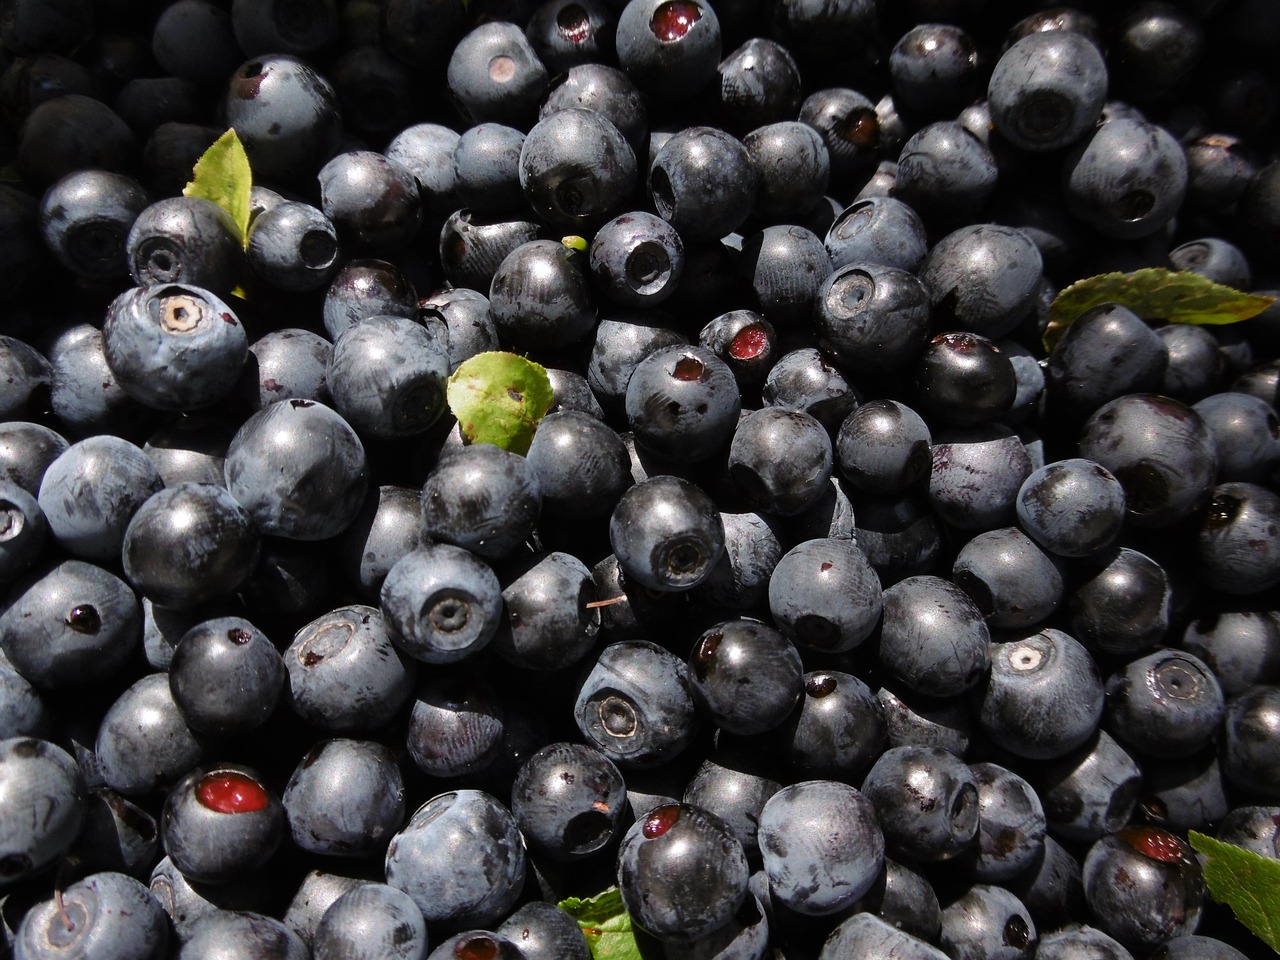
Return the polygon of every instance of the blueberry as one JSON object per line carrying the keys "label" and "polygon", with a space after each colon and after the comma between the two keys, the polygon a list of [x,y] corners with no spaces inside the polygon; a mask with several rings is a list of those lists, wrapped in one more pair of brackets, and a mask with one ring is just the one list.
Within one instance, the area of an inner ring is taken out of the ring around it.
{"label": "blueberry", "polygon": [[372,151],[358,150],[337,154],[319,170],[320,192],[320,209],[333,225],[344,246],[360,251],[395,251],[405,246],[415,237],[422,223],[422,213],[416,180],[411,172],[386,156]]}
{"label": "blueberry", "polygon": [[444,929],[461,929],[498,922],[509,914],[519,895],[527,866],[524,844],[512,814],[487,792],[465,789],[440,794],[425,802],[392,839],[386,855],[386,883],[408,894],[422,911],[428,925],[438,925]]}
{"label": "blueberry", "polygon": [[619,13],[616,43],[618,63],[644,92],[661,101],[679,100],[692,96],[707,86],[715,76],[721,56],[721,28],[716,12],[710,5],[692,0],[630,0]]}
{"label": "blueberry", "polygon": [[189,630],[178,643],[169,670],[169,680],[174,699],[191,729],[204,733],[229,734],[246,733],[264,724],[275,707],[286,679],[286,671],[280,654],[268,638],[252,624],[240,617],[223,617],[201,623]]}
{"label": "blueberry", "polygon": [[918,356],[915,366],[919,409],[926,415],[945,421],[968,425],[996,419],[1011,408],[1016,397],[1017,381],[1011,361],[989,338],[971,332],[951,331],[936,335]]}
{"label": "blueberry", "polygon": [[531,240],[512,249],[497,265],[489,285],[490,315],[502,341],[529,350],[545,350],[566,347],[586,337],[596,323],[596,306],[587,278],[572,257],[570,249],[558,242],[547,240]]}
{"label": "blueberry", "polygon": [[737,266],[743,286],[749,291],[751,305],[778,327],[795,328],[808,320],[820,287],[830,272],[830,259],[819,235],[805,226],[785,223],[766,226],[763,230],[749,235],[743,242]]}
{"label": "blueberry", "polygon": [[1172,596],[1170,583],[1163,567],[1148,556],[1130,548],[1123,547],[1104,554],[1089,564],[1067,601],[1072,634],[1090,649],[1108,653],[1130,654],[1153,647],[1163,639],[1170,623]]}
{"label": "blueberry", "polygon": [[126,245],[130,229],[149,203],[145,189],[129,176],[102,170],[85,170],[68,174],[48,189],[40,203],[40,227],[45,243],[64,266],[78,275],[92,279],[122,277],[128,273]]}
{"label": "blueberry", "polygon": [[352,857],[380,854],[393,833],[401,826],[405,811],[404,788],[400,770],[390,748],[373,741],[341,739],[323,741],[312,748],[297,765],[280,799],[295,845],[313,853]]}
{"label": "blueberry", "polygon": [[420,910],[409,896],[396,888],[380,883],[365,883],[343,894],[326,909],[312,937],[312,952],[315,960],[332,960],[359,955],[359,951],[369,951],[388,960],[420,960],[425,954],[428,942],[426,926]]}
{"label": "blueberry", "polygon": [[919,267],[919,275],[935,311],[959,328],[995,338],[1011,333],[1030,311],[1042,277],[1042,260],[1039,250],[1028,235],[1021,230],[996,224],[977,224],[960,228],[946,235],[932,247]]}
{"label": "blueberry", "polygon": [[1077,144],[1068,154],[1063,167],[1063,193],[1070,212],[1106,236],[1130,240],[1151,235],[1168,223],[1183,202],[1187,180],[1187,161],[1181,146],[1167,130],[1144,120],[1121,118],[1100,124],[1094,133]]}
{"label": "blueberry", "polygon": [[1103,714],[1105,691],[1098,668],[1089,653],[1076,639],[1052,627],[1021,639],[992,644],[990,677],[982,688],[977,719],[993,742],[1017,756],[1041,759],[1063,756],[1084,744],[1096,730]]}
{"label": "blueberry", "polygon": [[462,659],[487,645],[498,628],[502,604],[498,580],[485,563],[466,550],[445,543],[418,547],[409,552],[392,566],[382,587],[382,603],[393,641],[410,656],[426,662],[444,663]]}
{"label": "blueberry", "polygon": [[991,626],[1001,628],[1018,628],[1034,626],[1049,617],[1058,607],[1066,594],[1061,562],[1040,548],[1020,530],[1006,527],[980,533],[960,549],[952,569],[952,581],[964,589],[987,617]]}
{"label": "blueberry", "polygon": [[1224,715],[1221,750],[1223,772],[1229,781],[1267,802],[1274,802],[1280,798],[1280,761],[1275,748],[1277,731],[1280,727],[1280,688],[1269,685],[1258,685],[1229,701]]}
{"label": "blueberry", "polygon": [[1212,438],[1202,418],[1191,408],[1178,401],[1150,394],[1131,394],[1112,401],[1099,408],[1086,422],[1079,444],[1079,455],[1100,464],[1118,478],[1125,490],[1128,521],[1143,527],[1164,527],[1191,514],[1208,501],[1218,462]]}
{"label": "blueberry", "polygon": [[264,785],[256,772],[246,767],[232,764],[193,769],[174,786],[165,801],[161,826],[164,848],[178,870],[189,880],[196,883],[225,883],[262,867],[273,855],[283,835],[284,819],[279,799]]}
{"label": "blueberry", "polygon": [[295,201],[285,201],[255,217],[250,228],[246,250],[249,265],[255,275],[269,285],[282,290],[297,292],[315,290],[327,285],[340,264],[337,230],[333,222],[322,210],[309,204]]}
{"label": "blueberry", "polygon": [[1134,758],[1101,728],[1079,748],[1028,770],[1029,778],[1041,799],[1050,833],[1067,841],[1095,841],[1118,830],[1130,821],[1140,794],[1142,772]]}
{"label": "blueberry", "polygon": [[684,246],[680,235],[664,220],[642,210],[618,215],[596,231],[589,250],[591,270],[607,298],[624,307],[654,307],[669,297],[679,282],[684,268]]}
{"label": "blueberry", "polygon": [[733,435],[729,453],[729,471],[732,482],[754,507],[768,514],[792,517],[810,507],[824,491],[831,476],[832,462],[832,445],[828,435],[817,419],[804,412],[774,407],[768,407],[744,414]]}
{"label": "blueberry", "polygon": [[426,480],[422,490],[422,529],[426,538],[467,548],[489,562],[512,556],[535,527],[541,507],[541,496],[534,467],[523,457],[489,444],[476,444],[464,448],[443,460]]}
{"label": "blueberry", "polygon": [[31,565],[40,554],[48,534],[48,524],[37,500],[31,493],[14,483],[0,480],[0,580],[7,581]]}
{"label": "blueberry", "polygon": [[699,333],[699,345],[712,351],[729,366],[739,384],[744,388],[757,385],[764,380],[780,354],[777,332],[769,321],[756,311],[748,309],[737,309],[720,315],[711,320]]}
{"label": "blueberry", "polygon": [[678,591],[691,589],[707,578],[724,549],[724,526],[709,496],[695,485],[673,476],[659,476],[636,484],[622,495],[610,518],[610,542],[626,575],[645,587],[661,591]]}
{"label": "blueberry", "polygon": [[925,348],[931,321],[927,290],[916,276],[904,268],[863,260],[854,260],[836,268],[824,279],[815,296],[814,319],[820,347],[855,375],[898,371],[913,364]]}
{"label": "blueberry", "polygon": [[529,205],[542,220],[554,228],[585,234],[625,210],[636,185],[637,165],[634,151],[621,132],[602,112],[576,107],[567,107],[543,117],[529,132],[520,151],[519,182]]}
{"label": "blueberry", "polygon": [[217,957],[226,957],[231,960],[305,960],[308,954],[305,942],[279,919],[256,912],[215,910],[195,921],[181,951],[195,960],[213,960]]}
{"label": "blueberry", "polygon": [[548,74],[520,27],[510,22],[494,21],[477,26],[458,41],[448,59],[447,82],[449,91],[471,123],[495,122],[526,128],[546,88]]}
{"label": "blueberry", "polygon": [[885,844],[871,800],[850,785],[824,780],[808,780],[785,787],[768,799],[760,816],[759,840],[771,894],[790,909],[807,916],[825,916],[837,913],[866,894],[882,869]]}
{"label": "blueberry", "polygon": [[721,519],[725,532],[725,550],[707,578],[695,589],[694,594],[721,609],[747,612],[758,610],[765,601],[773,573],[784,552],[775,523],[756,513],[729,514],[721,513]]}
{"label": "blueberry", "polygon": [[1035,151],[1051,151],[1069,145],[1085,134],[1100,116],[1107,91],[1108,70],[1098,46],[1085,35],[1069,30],[1030,33],[1019,39],[1004,51],[991,74],[987,93],[994,127],[1002,136],[1021,149]]}
{"label": "blueberry", "polygon": [[1029,960],[1034,955],[1037,942],[1037,932],[1026,906],[1012,893],[1000,886],[977,883],[942,909],[940,944],[949,957],[966,960],[997,956],[1014,960]]}
{"label": "blueberry", "polygon": [[802,666],[799,654],[789,641],[773,628],[749,619],[722,622],[701,635],[689,656],[689,672],[699,704],[719,728],[738,734],[754,734],[773,728],[782,722],[800,699]]}
{"label": "blueberry", "polygon": [[[553,78],[539,112],[540,119],[565,108],[583,108],[601,113],[613,124],[629,143],[638,160],[649,145],[649,113],[647,103],[633,81],[619,68],[602,61],[575,64]],[[569,11],[576,7],[585,12],[586,8],[578,4],[568,4],[562,8]],[[554,6],[555,2],[546,4],[544,8]],[[530,20],[531,27],[538,17]]]}
{"label": "blueberry", "polygon": [[884,708],[870,688],[855,676],[837,671],[816,670],[803,674],[803,695],[797,707],[778,729],[777,740],[791,766],[800,776],[857,782],[888,742]]}
{"label": "blueberry", "polygon": [[6,657],[24,678],[39,688],[62,689],[100,682],[123,666],[140,647],[142,617],[138,601],[129,586],[106,569],[78,560],[66,560],[47,570],[31,574],[15,586],[10,604],[0,617],[0,637]]}
{"label": "blueberry", "polygon": [[1192,407],[1203,419],[1213,438],[1218,460],[1218,479],[1226,481],[1263,482],[1280,464],[1280,420],[1274,407],[1257,397],[1235,392],[1216,393],[1199,401]]}
{"label": "blueberry", "polygon": [[269,405],[244,421],[228,448],[225,470],[227,488],[266,534],[297,540],[318,540],[336,536],[352,523],[363,502],[369,480],[364,448],[356,432],[338,413],[323,404],[307,400],[295,399]]}
{"label": "blueberry", "polygon": [[918,214],[904,202],[891,197],[875,197],[853,202],[839,214],[825,236],[825,246],[836,269],[851,263],[867,263],[899,268],[914,273],[924,260],[929,248],[925,227]]}
{"label": "blueberry", "polygon": [[951,753],[940,748],[904,746],[887,749],[875,763],[863,782],[862,792],[874,807],[875,818],[883,829],[886,848],[914,859],[936,861],[949,859],[973,847],[977,842],[980,818],[977,781],[969,767]]}
{"label": "blueberry", "polygon": [[322,729],[345,733],[377,729],[398,713],[410,695],[416,675],[415,662],[398,653],[378,608],[357,605],[335,608],[299,629],[283,656],[288,678],[286,697],[294,713]]}
{"label": "blueberry", "polygon": [[123,571],[138,590],[154,602],[171,607],[194,607],[235,590],[253,571],[259,551],[259,536],[244,508],[222,486],[210,484],[182,483],[160,490],[141,505],[127,526],[122,547]]}
{"label": "blueberry", "polygon": [[1136,950],[1150,950],[1169,939],[1194,932],[1199,924],[1205,891],[1202,867],[1187,841],[1157,828],[1131,827],[1097,840],[1090,848],[1083,865],[1084,890],[1096,924],[1107,933]]}
{"label": "blueberry", "polygon": [[707,936],[728,923],[747,895],[749,871],[742,846],[727,825],[713,814],[682,802],[658,805],[633,824],[624,837],[617,856],[617,879],[624,905],[640,928],[662,940],[687,943]]}
{"label": "blueberry", "polygon": [[807,124],[792,119],[781,119],[777,122],[756,127],[743,138],[758,183],[754,209],[755,214],[766,221],[791,223],[816,207],[822,200],[827,190],[830,164],[827,148],[819,132]]}
{"label": "blueberry", "polygon": [[791,121],[799,109],[801,97],[801,78],[796,60],[787,47],[775,40],[756,36],[748,39],[724,57],[717,69],[719,115],[724,118],[726,128],[735,132],[747,130],[767,124]]}
{"label": "blueberry", "polygon": [[227,123],[235,128],[243,143],[255,175],[271,182],[298,183],[317,172],[338,151],[341,134],[341,122],[336,95],[330,82],[308,63],[293,55],[274,53],[250,59],[234,71],[228,80],[224,102]]}
{"label": "blueberry", "polygon": [[248,355],[248,340],[243,327],[230,307],[209,289],[184,283],[168,282],[129,289],[112,302],[102,331],[106,362],[125,393],[142,404],[166,411],[185,411],[213,404],[231,392]]}
{"label": "blueberry", "polygon": [[124,691],[106,712],[98,729],[94,750],[98,769],[104,781],[113,789],[127,796],[142,794],[169,786],[200,761],[204,749],[188,725],[172,694],[167,673],[153,673],[143,677]]}
{"label": "blueberry", "polygon": [[512,811],[527,841],[556,860],[578,860],[596,853],[608,845],[620,829],[626,809],[626,787],[621,773],[604,754],[587,745],[560,742],[546,745],[528,758],[518,771],[512,786]]}
{"label": "blueberry", "polygon": [[870,912],[858,912],[839,923],[832,931],[823,946],[818,960],[839,960],[847,956],[894,957],[903,960],[940,960],[947,955],[926,941],[893,925]]}
{"label": "blueberry", "polygon": [[1189,756],[1208,744],[1220,726],[1225,706],[1223,692],[1210,668],[1191,654],[1165,650],[1138,658],[1110,676],[1106,685],[1106,710],[1108,729],[1121,741],[1141,753],[1169,758]]}
{"label": "blueberry", "polygon": [[[69,849],[80,831],[86,812],[87,791],[84,776],[70,755],[55,744],[39,739],[19,737],[0,740],[0,782],[9,801],[0,823],[0,875],[11,884],[44,869]],[[45,812],[38,818],[29,815],[36,808]]]}
{"label": "blueberry", "polygon": [[1270,613],[1247,610],[1228,609],[1198,618],[1187,624],[1177,646],[1208,664],[1226,697],[1238,695],[1257,683],[1271,683],[1280,677],[1280,620]]}
{"label": "blueberry", "polygon": [[1072,324],[1051,351],[1046,372],[1046,383],[1053,398],[1069,413],[1082,416],[1091,413],[1103,404],[1128,394],[1157,390],[1168,375],[1169,354],[1166,341],[1132,311],[1120,304],[1108,303],[1087,310]]}
{"label": "blueberry", "polygon": [[38,501],[52,535],[64,549],[76,556],[100,562],[118,560],[129,522],[148,497],[164,485],[154,465],[136,445],[115,436],[103,435],[88,438],[72,445],[48,466],[42,479]]}
{"label": "blueberry", "polygon": [[540,421],[526,458],[533,467],[542,496],[542,507],[547,516],[574,516],[583,518],[611,514],[622,494],[632,485],[630,461],[624,444],[614,431],[593,415],[575,410],[563,410],[547,415]]}
{"label": "blueberry", "polygon": [[379,316],[394,316],[417,319],[418,296],[409,280],[390,262],[374,259],[350,259],[339,269],[328,286],[323,307],[323,319],[324,329],[330,340],[335,340],[349,327],[361,320]]}
{"label": "blueberry", "polygon": [[978,763],[970,765],[977,783],[980,813],[977,851],[973,868],[975,878],[986,883],[1002,883],[1031,869],[1044,857],[1045,815],[1038,795],[1026,780],[1009,769],[993,763]]}
{"label": "blueberry", "polygon": [[803,648],[835,652],[851,650],[866,639],[879,621],[882,605],[880,580],[864,554],[853,542],[824,538],[802,542],[791,549],[778,562],[769,583],[769,602],[770,610],[780,630]]}
{"label": "blueberry", "polygon": [[1046,933],[1040,938],[1036,955],[1039,960],[1070,960],[1077,957],[1089,957],[1095,960],[1132,960],[1132,955],[1121,943],[1102,931],[1092,926],[1083,925],[1076,927],[1070,927]]}
{"label": "blueberry", "polygon": [[502,591],[502,603],[505,609],[493,641],[493,649],[499,657],[523,670],[558,670],[576,663],[588,654],[595,644],[600,627],[600,612],[591,606],[595,599],[595,589],[590,570],[572,554],[557,551],[530,557],[505,572],[506,582]]}
{"label": "blueberry", "polygon": [[651,353],[638,364],[627,385],[625,402],[628,421],[640,445],[657,455],[684,462],[708,458],[733,435],[739,417],[741,402],[737,382],[727,364],[705,348],[670,346]]}
{"label": "blueberry", "polygon": [[991,151],[956,120],[931,123],[922,128],[903,144],[898,160],[895,195],[915,209],[927,223],[938,222],[943,223],[977,214],[989,198],[997,183],[997,168]]}
{"label": "blueberry", "polygon": [[1033,472],[1024,482],[1018,493],[1017,506],[1018,519],[1024,530],[1044,548],[1058,557],[1090,557],[1110,546],[1119,535],[1125,514],[1125,493],[1119,481],[1101,465],[1082,458],[1074,458],[1049,464]]}
{"label": "blueberry", "polygon": [[819,132],[828,148],[832,178],[841,180],[854,174],[868,174],[874,169],[878,151],[881,147],[881,130],[874,103],[861,93],[846,87],[835,87],[816,90],[804,99],[801,105],[798,118]]}
{"label": "blueberry", "polygon": [[540,60],[553,76],[563,74],[576,66],[602,64],[612,59],[618,14],[614,8],[597,0],[549,0],[538,5],[526,26],[526,37]]}
{"label": "blueberry", "polygon": [[968,754],[972,739],[971,732],[972,722],[968,705],[958,698],[935,698],[923,696],[908,690],[899,684],[887,684],[875,692],[882,707],[887,733],[887,745],[891,747],[912,745],[943,748],[963,759]]}
{"label": "blueberry", "polygon": [[616,763],[638,768],[654,767],[678,755],[689,745],[695,731],[696,713],[692,684],[685,664],[672,654],[649,641],[637,640],[613,643],[604,648],[583,679],[574,704],[574,719],[584,738]]}
{"label": "blueberry", "polygon": [[1267,488],[1256,484],[1238,482],[1218,485],[1215,489],[1198,536],[1197,555],[1211,585],[1225,592],[1240,594],[1258,593],[1280,583],[1280,556],[1269,536],[1280,517],[1280,498]]}
{"label": "blueberry", "polygon": [[132,956],[144,960],[156,960],[166,955],[169,939],[169,925],[164,911],[145,885],[124,873],[99,871],[58,891],[57,896],[38,903],[25,914],[15,934],[15,955],[29,958],[54,957],[72,950],[83,956],[104,955]]}
{"label": "blueberry", "polygon": [[336,339],[326,373],[326,384],[338,412],[361,434],[386,440],[425,433],[445,410],[445,392],[449,361],[446,344],[431,328],[401,317],[381,316],[361,320],[344,330]]}
{"label": "blueberry", "polygon": [[[648,175],[649,190],[657,213],[671,224],[686,242],[717,239],[744,224],[755,200],[758,180],[748,151],[743,143],[724,131],[711,126],[688,127],[671,137],[654,156]],[[697,10],[710,10],[690,0],[663,0],[658,9],[688,7]],[[630,7],[650,6],[653,0],[632,0]]]}
{"label": "blueberry", "polygon": [[422,770],[435,777],[459,777],[481,771],[492,762],[501,744],[505,712],[496,690],[479,673],[457,672],[438,672],[424,675],[419,681],[411,701],[406,740],[408,751],[415,764]]}
{"label": "blueberry", "polygon": [[41,479],[48,467],[68,446],[67,440],[50,427],[35,423],[11,420],[0,424],[0,480],[14,483],[33,496],[38,496]]}

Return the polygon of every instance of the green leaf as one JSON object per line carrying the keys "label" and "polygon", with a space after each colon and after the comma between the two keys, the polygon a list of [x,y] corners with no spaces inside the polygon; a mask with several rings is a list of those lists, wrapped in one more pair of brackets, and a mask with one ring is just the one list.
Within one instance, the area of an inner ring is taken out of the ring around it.
{"label": "green leaf", "polygon": [[229,129],[207,149],[194,166],[193,178],[182,191],[185,196],[204,198],[216,203],[230,214],[240,231],[242,244],[247,244],[250,215],[250,202],[252,178],[248,157],[234,129]]}
{"label": "green leaf", "polygon": [[591,898],[584,900],[574,897],[561,901],[558,906],[574,917],[583,931],[594,960],[643,960],[634,935],[630,916],[626,913],[619,889],[614,886]]}
{"label": "green leaf", "polygon": [[577,235],[569,235],[561,238],[561,242],[564,246],[572,251],[581,252],[587,252],[589,245],[586,239]]}
{"label": "green leaf", "polygon": [[1214,899],[1229,906],[1237,918],[1252,932],[1276,951],[1280,953],[1280,860],[1263,857],[1236,845],[1227,844],[1195,831],[1190,831],[1189,840],[1192,847],[1207,858],[1205,876],[1209,891]]}
{"label": "green leaf", "polygon": [[478,354],[463,362],[448,381],[447,400],[465,438],[472,443],[489,443],[522,455],[527,453],[538,422],[550,407],[553,397],[551,384],[544,367],[513,353],[494,351]]}
{"label": "green leaf", "polygon": [[1050,319],[1043,338],[1045,349],[1050,351],[1069,326],[1086,311],[1102,304],[1112,302],[1123,305],[1145,320],[1189,324],[1228,324],[1248,319],[1260,313],[1275,302],[1275,298],[1242,292],[1214,282],[1197,274],[1160,268],[1146,268],[1130,273],[1107,273],[1081,280],[1063,289],[1050,306]]}

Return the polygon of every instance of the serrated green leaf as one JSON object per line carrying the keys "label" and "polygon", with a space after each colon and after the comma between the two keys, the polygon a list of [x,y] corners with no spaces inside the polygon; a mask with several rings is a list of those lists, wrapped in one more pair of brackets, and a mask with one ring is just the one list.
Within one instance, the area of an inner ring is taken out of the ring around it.
{"label": "serrated green leaf", "polygon": [[498,351],[477,354],[463,362],[448,381],[447,400],[465,438],[472,443],[489,443],[522,455],[527,453],[538,422],[550,407],[553,397],[551,384],[544,367],[516,354]]}
{"label": "serrated green leaf", "polygon": [[1081,280],[1063,289],[1050,306],[1050,319],[1043,336],[1045,349],[1050,351],[1072,323],[1089,309],[1110,302],[1119,303],[1146,320],[1190,324],[1228,324],[1248,319],[1260,313],[1275,302],[1275,298],[1242,292],[1193,273],[1159,268],[1145,268],[1131,273],[1107,273]]}
{"label": "serrated green leaf", "polygon": [[216,203],[229,213],[239,229],[242,244],[247,244],[249,227],[252,178],[248,157],[238,136],[233,128],[228,130],[206,150],[194,166],[192,179],[183,190],[184,196],[204,198]]}
{"label": "serrated green leaf", "polygon": [[643,960],[633,932],[631,920],[623,905],[620,891],[614,886],[589,899],[569,898],[560,902],[559,907],[574,917],[583,931],[594,960]]}
{"label": "serrated green leaf", "polygon": [[1192,847],[1207,858],[1205,865],[1205,877],[1211,896],[1216,900],[1229,906],[1237,918],[1252,932],[1280,954],[1280,860],[1263,857],[1236,845],[1225,843],[1195,831],[1190,831],[1189,840]]}

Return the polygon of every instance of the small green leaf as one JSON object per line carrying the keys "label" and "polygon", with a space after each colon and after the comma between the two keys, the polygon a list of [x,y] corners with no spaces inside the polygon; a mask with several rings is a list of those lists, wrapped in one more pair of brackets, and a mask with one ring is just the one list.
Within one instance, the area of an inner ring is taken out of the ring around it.
{"label": "small green leaf", "polygon": [[230,214],[240,231],[242,244],[247,244],[250,213],[252,178],[248,157],[238,136],[233,128],[228,130],[206,150],[195,165],[192,179],[183,190],[184,196],[204,198],[216,203]]}
{"label": "small green leaf", "polygon": [[514,353],[494,351],[479,354],[463,362],[449,379],[447,390],[448,403],[466,439],[474,443],[489,443],[522,455],[527,453],[538,422],[550,407],[554,395],[545,368]]}
{"label": "small green leaf", "polygon": [[1205,877],[1210,893],[1214,899],[1229,906],[1240,921],[1253,933],[1275,950],[1280,953],[1280,860],[1263,857],[1236,845],[1224,843],[1201,833],[1190,831],[1189,840],[1192,847],[1206,857]]}
{"label": "small green leaf", "polygon": [[1069,326],[1088,309],[1110,302],[1121,304],[1146,320],[1188,324],[1228,324],[1248,319],[1260,313],[1275,302],[1275,298],[1242,292],[1193,273],[1159,268],[1145,268],[1131,273],[1107,273],[1081,280],[1063,289],[1050,306],[1050,320],[1042,338],[1046,350],[1051,350]]}
{"label": "small green leaf", "polygon": [[620,891],[614,886],[591,898],[584,900],[574,897],[562,901],[557,905],[575,918],[583,932],[595,960],[643,960],[633,932],[631,920],[623,905]]}
{"label": "small green leaf", "polygon": [[577,235],[569,235],[561,238],[561,242],[565,247],[573,251],[579,252],[583,252],[587,251],[589,245],[586,239]]}

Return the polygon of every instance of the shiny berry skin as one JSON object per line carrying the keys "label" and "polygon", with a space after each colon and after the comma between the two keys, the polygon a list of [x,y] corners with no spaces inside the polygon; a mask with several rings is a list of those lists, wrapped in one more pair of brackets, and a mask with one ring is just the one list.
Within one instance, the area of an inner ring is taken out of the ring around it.
{"label": "shiny berry skin", "polygon": [[741,843],[720,818],[700,808],[686,804],[669,803],[655,807],[635,822],[622,841],[617,858],[617,880],[625,906],[637,925],[662,941],[695,942],[727,924],[747,895],[748,867]]}
{"label": "shiny berry skin", "polygon": [[692,589],[708,577],[726,547],[723,522],[710,497],[694,484],[673,476],[658,476],[633,485],[623,494],[610,517],[609,530],[610,543],[627,577],[640,585],[659,591],[682,591]]}

